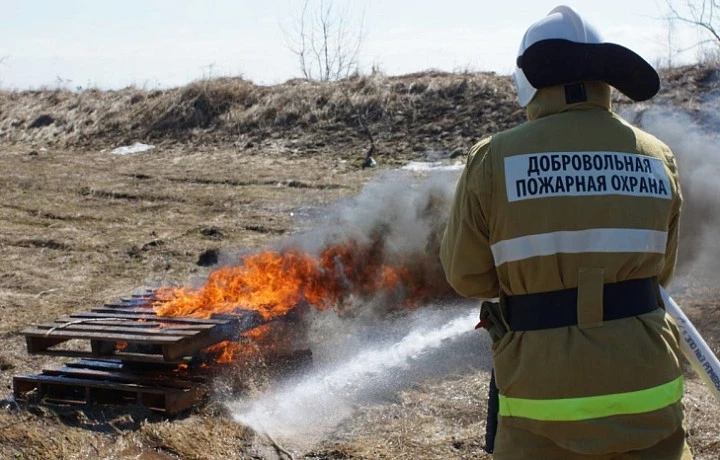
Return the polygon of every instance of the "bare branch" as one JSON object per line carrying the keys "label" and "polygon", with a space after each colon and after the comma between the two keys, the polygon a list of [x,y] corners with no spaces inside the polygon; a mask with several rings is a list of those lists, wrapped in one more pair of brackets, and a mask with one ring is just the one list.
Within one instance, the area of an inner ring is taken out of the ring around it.
{"label": "bare branch", "polygon": [[322,41],[322,45],[324,65],[324,81],[328,81],[330,78],[330,73],[332,70],[330,66],[329,50],[330,34],[330,24],[332,12],[332,2],[329,3],[327,9],[324,8],[324,1],[322,1],[321,6],[322,14],[321,19]]}
{"label": "bare branch", "polygon": [[695,49],[704,45],[710,44],[716,42],[716,40],[712,38],[708,39],[705,39],[685,48],[677,49],[675,51],[677,54],[682,53]]}
{"label": "bare branch", "polygon": [[308,64],[308,33],[307,16],[310,0],[305,0],[294,25],[294,31],[288,32],[281,24],[280,26],[285,41],[289,51],[297,57],[301,72],[304,77],[310,79],[312,78],[312,71]]}
{"label": "bare branch", "polygon": [[[323,81],[336,80],[347,77],[358,68],[358,58],[364,34],[364,11],[358,27],[347,7],[341,8],[334,4],[334,0],[305,0],[301,12],[295,19],[296,24],[293,38],[286,35],[286,41],[290,50],[298,59],[301,72],[305,78]],[[353,30],[358,30],[356,35]]]}
{"label": "bare branch", "polygon": [[670,12],[669,19],[687,24],[702,29],[711,34],[719,47],[720,45],[720,21],[716,15],[716,11],[720,6],[720,2],[716,0],[688,0],[685,5],[689,13],[688,15],[682,14],[674,4],[673,0],[666,0],[667,6]]}
{"label": "bare branch", "polygon": [[299,55],[301,68],[303,75],[307,78],[311,78],[310,71],[307,67],[306,53],[307,51],[306,43],[307,37],[306,39],[305,19],[307,11],[309,4],[309,0],[305,0],[302,11],[301,15],[300,24],[300,29],[301,51]]}

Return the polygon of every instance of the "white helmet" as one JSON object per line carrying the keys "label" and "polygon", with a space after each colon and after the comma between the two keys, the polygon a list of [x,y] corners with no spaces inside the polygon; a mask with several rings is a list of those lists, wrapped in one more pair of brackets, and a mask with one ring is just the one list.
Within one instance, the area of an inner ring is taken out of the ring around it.
{"label": "white helmet", "polygon": [[530,102],[539,88],[588,80],[601,80],[613,86],[635,101],[646,100],[655,95],[659,89],[659,78],[656,71],[640,56],[628,49],[616,44],[604,42],[603,37],[595,27],[586,21],[573,9],[567,6],[557,6],[546,17],[530,26],[526,32],[519,47],[514,76],[519,103],[523,108]]}

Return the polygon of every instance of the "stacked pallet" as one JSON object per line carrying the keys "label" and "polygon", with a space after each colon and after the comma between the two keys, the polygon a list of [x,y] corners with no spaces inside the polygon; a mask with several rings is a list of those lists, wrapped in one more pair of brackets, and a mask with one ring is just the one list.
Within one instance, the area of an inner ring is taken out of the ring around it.
{"label": "stacked pallet", "polygon": [[241,333],[262,324],[262,320],[256,312],[244,311],[236,315],[205,319],[181,317],[158,317],[151,306],[155,296],[150,291],[93,310],[62,317],[51,323],[36,324],[20,332],[25,336],[28,353],[82,358],[56,369],[45,369],[39,374],[14,376],[14,395],[16,399],[38,398],[47,402],[78,404],[137,404],[173,415],[194,406],[206,396],[209,387],[202,374],[192,372],[192,362],[208,347],[226,340],[237,340]]}

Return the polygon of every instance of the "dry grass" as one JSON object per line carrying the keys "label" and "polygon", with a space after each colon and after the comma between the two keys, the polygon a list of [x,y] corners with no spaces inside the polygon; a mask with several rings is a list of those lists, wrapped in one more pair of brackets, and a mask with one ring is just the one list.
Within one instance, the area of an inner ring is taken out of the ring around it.
{"label": "dry grass", "polygon": [[[223,78],[199,81],[184,87],[165,90],[144,90],[132,87],[117,91],[102,91],[91,89],[76,92],[65,89],[14,92],[0,91],[0,141],[36,148],[105,147],[141,140],[149,142],[178,141],[196,143],[226,143],[246,151],[264,150],[267,143],[280,138],[302,147],[302,156],[323,152],[322,146],[341,140],[351,144],[369,144],[367,130],[372,134],[379,150],[391,157],[398,153],[406,155],[427,150],[464,151],[469,143],[490,133],[515,125],[523,119],[523,112],[515,106],[511,78],[490,73],[425,73],[394,77],[377,74],[328,83],[294,80],[272,87],[257,86],[240,78]],[[696,66],[665,70],[663,74],[664,87],[653,103],[668,103],[692,111],[696,96],[717,87],[717,78],[712,67]],[[629,102],[619,94],[615,103],[622,105]]]}
{"label": "dry grass", "polygon": [[[0,245],[4,259],[0,274],[0,388],[9,396],[13,373],[33,373],[60,360],[27,354],[19,331],[28,324],[93,307],[159,283],[185,283],[203,278],[209,269],[197,264],[203,252],[218,251],[222,260],[232,260],[240,250],[254,250],[311,224],[312,216],[333,201],[356,194],[377,171],[358,168],[370,145],[363,125],[373,134],[381,168],[416,159],[435,159],[462,151],[485,134],[520,122],[523,113],[514,105],[510,78],[493,75],[425,73],[400,77],[369,76],[328,84],[293,81],[274,87],[259,87],[238,78],[204,81],[165,91],[126,90],[73,92],[62,90],[0,92],[0,167],[5,172],[0,193]],[[214,405],[170,421],[134,407],[130,410],[61,408],[0,403],[0,458],[74,459],[93,458],[279,458],[269,441],[233,422]],[[482,458],[486,373],[480,372],[434,381],[401,393],[396,401],[364,409],[322,444],[295,453],[308,458]],[[690,381],[686,398],[690,439],[698,459],[715,459],[720,451],[716,407],[696,379]],[[662,101],[675,101],[692,110],[693,101],[717,87],[708,69],[692,67],[667,73]],[[717,291],[707,286],[701,299],[680,299],[717,352],[720,346]],[[136,141],[151,142],[159,147],[147,152],[120,157],[101,150]],[[268,382],[262,376],[247,381],[260,387]]]}
{"label": "dry grass", "polygon": [[[199,143],[229,143],[243,150],[256,151],[265,143],[281,137],[302,146],[304,156],[321,151],[324,145],[341,140],[352,144],[369,143],[367,130],[375,136],[379,149],[391,155],[397,152],[406,154],[426,149],[465,150],[469,142],[495,130],[505,128],[522,120],[522,112],[513,107],[510,79],[492,74],[463,74],[426,73],[402,77],[386,77],[379,74],[326,84],[297,80],[273,87],[260,87],[241,79],[228,78],[197,82],[182,88],[148,91],[132,88],[116,91],[87,90],[80,92],[53,90],[0,93],[0,103],[7,108],[0,113],[0,141],[33,147],[107,147],[109,143],[121,144],[139,140],[151,142],[176,141]],[[406,137],[413,132],[416,138],[411,141]]]}
{"label": "dry grass", "polygon": [[360,458],[413,459],[422,451],[424,458],[492,458],[483,452],[485,423],[483,407],[488,388],[486,372],[478,372],[470,375],[449,376],[441,381],[430,382],[400,394],[398,402],[385,405],[361,409],[356,419],[349,423],[340,439],[336,442],[344,447],[345,451]]}
{"label": "dry grass", "polygon": [[[205,276],[209,268],[197,265],[201,253],[215,249],[227,260],[233,260],[239,249],[251,250],[263,247],[279,236],[309,224],[301,216],[358,191],[373,171],[356,169],[346,162],[329,164],[320,158],[285,159],[281,156],[238,156],[232,149],[163,147],[141,154],[120,157],[95,151],[40,151],[29,155],[26,148],[13,146],[0,149],[0,165],[8,172],[0,192],[0,244],[5,262],[0,272],[0,385],[5,396],[11,393],[12,374],[31,373],[62,362],[55,358],[27,355],[23,338],[17,333],[27,325],[86,309],[161,283],[185,283]],[[133,418],[121,413],[96,413],[74,409],[55,411],[32,405],[19,408],[10,403],[0,406],[0,458],[247,458],[243,450],[261,449],[268,441],[259,441],[260,447],[252,447],[254,436],[221,414],[203,412],[188,420],[169,422],[136,410]]]}
{"label": "dry grass", "polygon": [[58,407],[29,406],[25,408],[7,408],[0,415],[0,454],[1,458],[45,459],[50,458],[63,459],[129,458],[162,459],[251,458],[255,435],[247,429],[231,422],[224,416],[205,411],[174,421],[165,420],[138,407],[119,411],[82,410]]}

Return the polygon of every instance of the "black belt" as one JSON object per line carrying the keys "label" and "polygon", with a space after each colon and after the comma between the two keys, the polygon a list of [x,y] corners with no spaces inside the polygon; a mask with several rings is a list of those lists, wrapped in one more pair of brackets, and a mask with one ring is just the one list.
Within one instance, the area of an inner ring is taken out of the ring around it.
{"label": "black belt", "polygon": [[[505,318],[511,331],[521,331],[538,330],[577,325],[578,321],[577,310],[578,288],[530,294],[508,296],[505,300],[506,307]],[[605,284],[603,292],[603,320],[608,321],[635,316],[651,312],[660,307],[655,288],[656,281],[652,278],[629,280],[616,283]]]}

